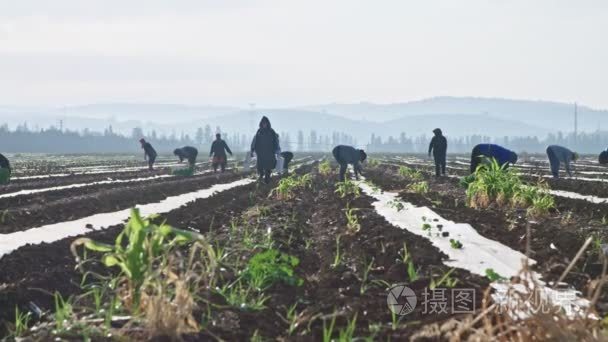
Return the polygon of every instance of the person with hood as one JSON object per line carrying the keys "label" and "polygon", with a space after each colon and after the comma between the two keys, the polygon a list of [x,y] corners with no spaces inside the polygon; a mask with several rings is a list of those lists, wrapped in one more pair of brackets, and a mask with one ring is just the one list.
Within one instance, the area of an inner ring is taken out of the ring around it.
{"label": "person with hood", "polygon": [[572,178],[571,166],[571,162],[578,160],[578,154],[572,151],[565,147],[556,145],[549,145],[546,151],[550,162],[551,170],[552,174],[554,178],[559,178],[559,171],[561,163],[565,164],[565,169],[568,175]]}
{"label": "person with hood", "polygon": [[277,133],[273,130],[270,121],[265,115],[260,121],[259,128],[254,137],[251,146],[251,157],[255,153],[257,156],[257,168],[260,179],[264,181],[267,185],[270,181],[270,178],[272,171],[276,166],[276,154],[280,153],[280,147]]}
{"label": "person with hood", "polygon": [[608,164],[608,149],[603,151],[602,151],[599,156],[599,164],[606,165],[604,164]]}
{"label": "person with hood", "polygon": [[148,161],[149,169],[151,171],[153,170],[153,166],[155,161],[157,157],[157,153],[150,143],[146,142],[144,138],[140,139],[141,146],[144,151],[144,159]]}
{"label": "person with hood", "polygon": [[431,140],[429,147],[428,153],[429,157],[433,154],[435,163],[436,177],[446,174],[446,168],[447,148],[448,144],[445,136],[443,136],[441,128],[436,128],[433,132],[435,136]]}
{"label": "person with hood", "polygon": [[0,184],[8,183],[10,181],[10,177],[12,172],[9,160],[4,156],[5,155],[0,154]]}
{"label": "person with hood", "polygon": [[216,140],[212,144],[210,152],[210,157],[212,157],[212,165],[215,173],[220,165],[221,168],[221,172],[224,173],[227,163],[227,156],[226,151],[232,156],[233,154],[225,141],[221,138],[221,134],[217,132],[216,136]]}
{"label": "person with hood", "polygon": [[284,161],[283,164],[283,170],[285,174],[288,174],[289,170],[288,171],[289,164],[293,159],[294,155],[293,153],[288,151],[283,151],[285,152],[281,152],[280,154]]}
{"label": "person with hood", "polygon": [[179,160],[181,164],[185,158],[188,162],[190,167],[193,168],[195,167],[197,155],[198,155],[198,150],[195,148],[191,146],[184,146],[186,147],[179,148],[174,150],[174,155],[176,155],[179,159]]}
{"label": "person with hood", "polygon": [[517,162],[518,158],[516,153],[496,144],[486,144],[479,144],[474,147],[472,152],[471,159],[470,169],[471,173],[475,173],[479,165],[487,159],[495,159],[500,166],[506,165],[506,167]]}
{"label": "person with hood", "polygon": [[358,180],[362,170],[361,167],[361,163],[365,161],[368,155],[362,150],[356,149],[352,146],[338,145],[333,149],[332,153],[334,157],[340,166],[340,181],[345,181],[345,175],[348,165],[348,164],[352,164],[355,172],[355,176],[357,180]]}

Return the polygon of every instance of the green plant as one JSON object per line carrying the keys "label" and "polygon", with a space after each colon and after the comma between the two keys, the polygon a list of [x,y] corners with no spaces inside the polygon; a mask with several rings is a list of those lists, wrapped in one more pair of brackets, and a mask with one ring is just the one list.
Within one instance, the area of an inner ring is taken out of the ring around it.
{"label": "green plant", "polygon": [[499,274],[494,271],[494,269],[490,268],[489,268],[485,270],[486,277],[491,281],[493,282],[501,280],[504,280],[507,279],[503,277]]}
{"label": "green plant", "polygon": [[355,329],[356,331],[357,314],[355,314],[352,319],[348,319],[347,324],[345,328],[340,330],[338,334],[338,341],[341,342],[348,342],[353,341],[354,337]]}
{"label": "green plant", "polygon": [[373,267],[374,262],[374,258],[372,258],[371,262],[368,264],[366,264],[363,270],[363,276],[361,281],[360,294],[362,295],[366,292],[369,287],[368,281],[369,277],[369,274]]}
{"label": "green plant", "polygon": [[332,342],[332,338],[335,325],[336,317],[334,314],[330,322],[329,326],[326,325],[326,320],[323,320],[323,342]]}
{"label": "green plant", "polygon": [[263,292],[256,291],[252,286],[247,286],[238,280],[232,284],[228,284],[216,290],[226,301],[229,304],[234,307],[247,311],[259,311],[265,309],[265,304],[270,298],[269,296],[265,296]]}
{"label": "green plant", "polygon": [[318,168],[319,173],[322,175],[326,176],[331,174],[332,172],[331,163],[327,160],[322,161],[324,162],[319,163]]}
{"label": "green plant", "polygon": [[24,335],[28,331],[30,322],[32,317],[30,312],[21,312],[18,307],[15,307],[15,320],[10,330],[12,337],[20,337]]}
{"label": "green plant", "polygon": [[368,158],[367,165],[370,167],[376,167],[380,165],[380,160],[374,158],[370,158],[369,160]]}
{"label": "green plant", "polygon": [[425,194],[429,192],[429,187],[428,182],[424,181],[419,181],[421,182],[416,182],[409,185],[408,189],[409,189],[414,192],[420,194]]}
{"label": "green plant", "polygon": [[193,232],[177,229],[165,224],[159,226],[151,222],[156,217],[142,218],[138,209],[132,209],[130,219],[123,230],[116,238],[114,245],[105,244],[86,238],[76,239],[70,247],[78,262],[80,262],[80,257],[77,252],[77,246],[84,246],[85,250],[103,253],[101,258],[102,264],[109,268],[119,267],[120,272],[116,280],[116,288],[120,288],[124,291],[122,295],[126,307],[134,312],[138,312],[141,300],[141,292],[147,280],[153,280],[159,265],[165,263],[172,250],[177,247],[198,240],[202,241],[202,236]]}
{"label": "green plant", "polygon": [[453,268],[448,271],[449,272],[444,273],[442,277],[437,281],[434,280],[436,279],[431,278],[431,283],[429,287],[432,290],[445,284],[446,288],[452,288],[456,286],[458,284],[459,280],[457,278],[453,278],[452,279],[451,274],[456,270]]}
{"label": "green plant", "polygon": [[270,249],[263,252],[255,254],[249,261],[246,268],[243,273],[243,279],[247,281],[258,290],[263,290],[279,282],[294,286],[299,286],[303,284],[303,280],[299,278],[295,275],[295,267],[300,263],[297,257],[281,253],[274,249]]}
{"label": "green plant", "polygon": [[336,238],[336,250],[335,254],[334,261],[331,266],[333,268],[335,268],[339,266],[341,262],[342,254],[341,256],[340,245],[340,235],[337,235]]}
{"label": "green plant", "polygon": [[296,190],[310,188],[312,185],[312,176],[308,174],[301,176],[294,175],[284,178],[279,181],[278,186],[271,191],[271,195],[276,195],[277,199],[284,200],[291,199],[295,197]]}
{"label": "green plant", "polygon": [[407,270],[408,276],[410,283],[415,282],[419,277],[412,258],[407,248],[407,246],[404,242],[403,248],[401,252],[401,260],[403,264],[407,266]]}
{"label": "green plant", "polygon": [[423,231],[431,230],[432,226],[431,224],[427,223],[423,223],[422,228]]}
{"label": "green plant", "polygon": [[358,185],[354,182],[348,179],[345,180],[337,183],[335,193],[339,195],[340,198],[344,198],[349,197],[359,198],[361,194],[361,191]]}
{"label": "green plant", "polygon": [[403,210],[405,208],[404,203],[398,200],[392,200],[388,202],[389,206],[390,206],[399,212]]}
{"label": "green plant", "polygon": [[351,232],[356,233],[361,229],[361,225],[360,225],[358,217],[356,214],[357,209],[348,207],[345,210],[345,215],[347,219],[347,227]]}
{"label": "green plant", "polygon": [[408,178],[414,181],[419,181],[423,179],[424,178],[421,172],[405,166],[401,166],[398,171],[399,175],[404,178]]}
{"label": "green plant", "polygon": [[461,249],[463,248],[463,244],[458,240],[452,239],[450,239],[450,244],[453,249]]}
{"label": "green plant", "polygon": [[73,314],[73,309],[70,297],[66,300],[62,297],[60,293],[56,292],[54,295],[55,312],[54,313],[55,326],[56,330],[60,332],[67,328]]}

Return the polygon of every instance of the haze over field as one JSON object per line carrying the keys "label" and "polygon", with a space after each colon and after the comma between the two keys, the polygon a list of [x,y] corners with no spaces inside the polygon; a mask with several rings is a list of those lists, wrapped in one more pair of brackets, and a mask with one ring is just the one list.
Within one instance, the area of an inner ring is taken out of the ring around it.
{"label": "haze over field", "polygon": [[493,137],[514,136],[545,136],[550,133],[573,131],[574,102],[579,102],[579,132],[592,132],[608,128],[608,100],[604,91],[608,72],[605,34],[608,30],[608,2],[601,0],[568,1],[564,0],[522,1],[476,0],[384,1],[380,4],[362,0],[289,2],[277,0],[227,1],[94,0],[84,3],[78,0],[25,0],[0,3],[0,120],[12,129],[26,121],[30,129],[62,125],[64,129],[103,131],[111,125],[115,132],[130,134],[134,127],[163,134],[193,134],[197,128],[208,125],[233,133],[251,134],[261,114],[269,114],[279,130],[295,135],[300,130],[330,134],[335,131],[349,132],[360,142],[367,141],[372,133],[385,138],[405,133],[411,136],[428,135],[433,127],[441,125],[449,136],[485,135]]}

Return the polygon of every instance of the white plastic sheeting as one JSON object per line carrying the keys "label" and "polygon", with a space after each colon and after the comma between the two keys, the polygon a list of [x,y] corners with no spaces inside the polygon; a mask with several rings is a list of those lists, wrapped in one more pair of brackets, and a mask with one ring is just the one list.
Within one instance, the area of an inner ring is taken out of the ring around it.
{"label": "white plastic sheeting", "polygon": [[[50,243],[67,237],[85,234],[93,230],[99,230],[114,225],[123,223],[130,216],[130,208],[114,212],[97,214],[83,218],[71,221],[57,223],[8,234],[0,234],[0,257],[5,254],[9,253],[22,246],[30,244]],[[251,179],[242,179],[234,182],[222,184],[216,184],[208,188],[180,195],[168,197],[160,202],[145,204],[136,206],[144,217],[153,214],[162,214],[176,209],[190,202],[200,199],[211,197],[213,194],[255,182]],[[93,228],[86,228],[87,225]]]}

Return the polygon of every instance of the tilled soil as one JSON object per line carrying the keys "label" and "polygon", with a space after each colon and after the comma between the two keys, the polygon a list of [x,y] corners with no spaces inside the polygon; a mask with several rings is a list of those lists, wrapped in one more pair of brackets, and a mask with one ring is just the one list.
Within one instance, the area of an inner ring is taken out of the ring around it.
{"label": "tilled soil", "polygon": [[[465,190],[459,186],[457,179],[437,178],[426,172],[425,177],[429,184],[430,190],[428,194],[422,195],[407,190],[409,181],[399,176],[396,167],[383,165],[378,168],[367,170],[366,177],[385,190],[398,191],[403,200],[419,206],[428,206],[443,217],[456,222],[468,223],[483,236],[500,242],[522,253],[526,253],[527,233],[527,225],[530,225],[531,238],[530,243],[531,255],[538,263],[534,268],[541,273],[546,281],[554,281],[559,278],[589,236],[594,234],[605,240],[608,236],[603,225],[597,219],[599,212],[606,208],[602,205],[593,205],[584,201],[556,198],[557,209],[545,218],[527,219],[525,210],[513,210],[494,206],[480,211],[467,206]],[[597,279],[601,274],[597,252],[590,248],[577,264],[575,270],[564,280],[586,294],[593,279]],[[608,312],[608,296],[605,295],[597,307],[600,312]]]}

